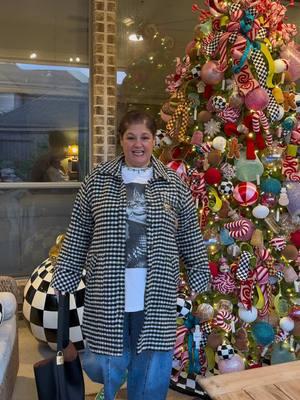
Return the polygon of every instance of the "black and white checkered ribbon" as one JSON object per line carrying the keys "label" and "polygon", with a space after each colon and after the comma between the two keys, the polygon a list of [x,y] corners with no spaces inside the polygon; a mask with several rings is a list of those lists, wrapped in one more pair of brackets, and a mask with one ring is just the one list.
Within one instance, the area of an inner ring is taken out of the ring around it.
{"label": "black and white checkered ribbon", "polygon": [[247,279],[250,267],[250,263],[251,253],[247,252],[248,251],[243,251],[241,255],[236,273],[236,277],[240,280],[243,281]]}
{"label": "black and white checkered ribbon", "polygon": [[217,32],[212,41],[208,44],[203,46],[203,48],[205,52],[207,55],[211,55],[215,53],[218,47],[220,39],[222,35],[222,32]]}
{"label": "black and white checkered ribbon", "polygon": [[241,7],[240,3],[232,3],[229,8],[229,14],[231,14],[240,10],[241,8]]}
{"label": "black and white checkered ribbon", "polygon": [[264,40],[267,36],[268,30],[264,27],[260,27],[260,28],[256,37],[256,40]]}
{"label": "black and white checkered ribbon", "polygon": [[262,54],[259,50],[255,49],[252,52],[250,57],[252,61],[257,74],[258,80],[261,86],[267,91],[269,98],[269,103],[267,108],[272,122],[277,121],[280,114],[279,106],[274,97],[271,89],[267,87],[266,83],[268,74],[268,69],[266,63]]}

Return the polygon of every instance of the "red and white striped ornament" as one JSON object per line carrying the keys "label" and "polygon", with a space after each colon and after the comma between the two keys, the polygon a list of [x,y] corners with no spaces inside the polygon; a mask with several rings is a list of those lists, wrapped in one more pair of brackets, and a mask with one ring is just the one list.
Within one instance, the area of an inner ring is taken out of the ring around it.
{"label": "red and white striped ornament", "polygon": [[233,192],[233,196],[238,203],[243,206],[248,206],[254,204],[258,199],[258,191],[256,185],[251,182],[241,182],[235,187]]}
{"label": "red and white striped ornament", "polygon": [[173,160],[167,164],[168,167],[174,170],[181,179],[185,180],[187,177],[187,169],[185,163],[182,161]]}
{"label": "red and white striped ornament", "polygon": [[259,133],[260,131],[260,125],[262,126],[266,133],[266,142],[268,146],[272,146],[273,140],[272,134],[270,133],[270,129],[268,120],[264,112],[260,110],[261,111],[256,111],[252,116],[252,125],[254,133]]}
{"label": "red and white striped ornament", "polygon": [[217,314],[215,318],[213,320],[213,326],[218,327],[222,329],[226,332],[235,331],[234,326],[234,325],[238,320],[238,318],[234,315],[224,310],[220,310]]}
{"label": "red and white striped ornament", "polygon": [[253,225],[251,221],[245,218],[243,218],[239,219],[239,220],[224,224],[224,228],[228,229],[230,237],[234,238],[235,239],[239,239],[244,238],[249,232],[250,234],[253,229]]}
{"label": "red and white striped ornament", "polygon": [[277,237],[270,240],[270,244],[275,250],[280,251],[284,249],[287,243],[287,241],[285,237]]}
{"label": "red and white striped ornament", "polygon": [[228,273],[221,273],[212,279],[212,285],[214,289],[223,294],[227,294],[235,292],[236,288],[236,283],[234,278]]}
{"label": "red and white striped ornament", "polygon": [[225,109],[219,112],[218,111],[218,116],[224,123],[229,122],[235,123],[239,117],[240,115],[240,111],[239,109],[228,106],[226,106]]}
{"label": "red and white striped ornament", "polygon": [[269,249],[267,249],[264,247],[260,248],[257,248],[255,252],[256,256],[258,257],[259,261],[263,262],[268,260],[269,259],[271,255]]}

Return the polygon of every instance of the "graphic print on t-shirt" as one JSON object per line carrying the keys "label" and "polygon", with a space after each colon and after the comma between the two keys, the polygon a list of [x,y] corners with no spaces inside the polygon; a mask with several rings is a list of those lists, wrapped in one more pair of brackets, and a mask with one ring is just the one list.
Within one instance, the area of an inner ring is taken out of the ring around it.
{"label": "graphic print on t-shirt", "polygon": [[126,235],[126,268],[145,268],[147,264],[146,237],[146,208],[144,192],[145,192],[145,185],[138,183],[126,183],[127,197],[127,212]]}

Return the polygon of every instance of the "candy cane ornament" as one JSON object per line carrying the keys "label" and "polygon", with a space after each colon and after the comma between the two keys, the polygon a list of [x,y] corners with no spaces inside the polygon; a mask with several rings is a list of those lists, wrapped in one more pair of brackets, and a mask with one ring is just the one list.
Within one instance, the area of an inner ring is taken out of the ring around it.
{"label": "candy cane ornament", "polygon": [[227,332],[234,330],[234,325],[238,320],[238,318],[232,314],[226,311],[222,310],[220,310],[217,314],[215,318],[213,320],[213,325],[222,329]]}
{"label": "candy cane ornament", "polygon": [[270,132],[270,128],[268,120],[266,116],[263,111],[259,110],[252,114],[252,125],[254,133],[258,134],[260,131],[260,126],[262,126],[266,133],[266,140],[267,146],[272,146],[273,142],[273,138],[271,133]]}
{"label": "candy cane ornament", "polygon": [[252,223],[247,219],[239,219],[239,220],[224,224],[224,227],[229,230],[229,234],[232,238],[236,239],[240,239],[247,235],[252,227]]}

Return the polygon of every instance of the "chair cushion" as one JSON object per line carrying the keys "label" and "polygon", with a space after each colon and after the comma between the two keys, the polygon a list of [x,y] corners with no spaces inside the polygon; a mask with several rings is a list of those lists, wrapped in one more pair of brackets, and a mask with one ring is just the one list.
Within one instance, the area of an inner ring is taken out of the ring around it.
{"label": "chair cushion", "polygon": [[10,319],[16,312],[17,304],[15,296],[10,292],[0,292],[0,301],[1,307],[0,307],[2,315],[2,320],[4,321]]}
{"label": "chair cushion", "polygon": [[1,385],[5,376],[6,370],[9,363],[13,347],[16,337],[17,332],[16,331],[16,317],[14,314],[10,319],[6,320],[1,324],[0,329],[0,385]]}

